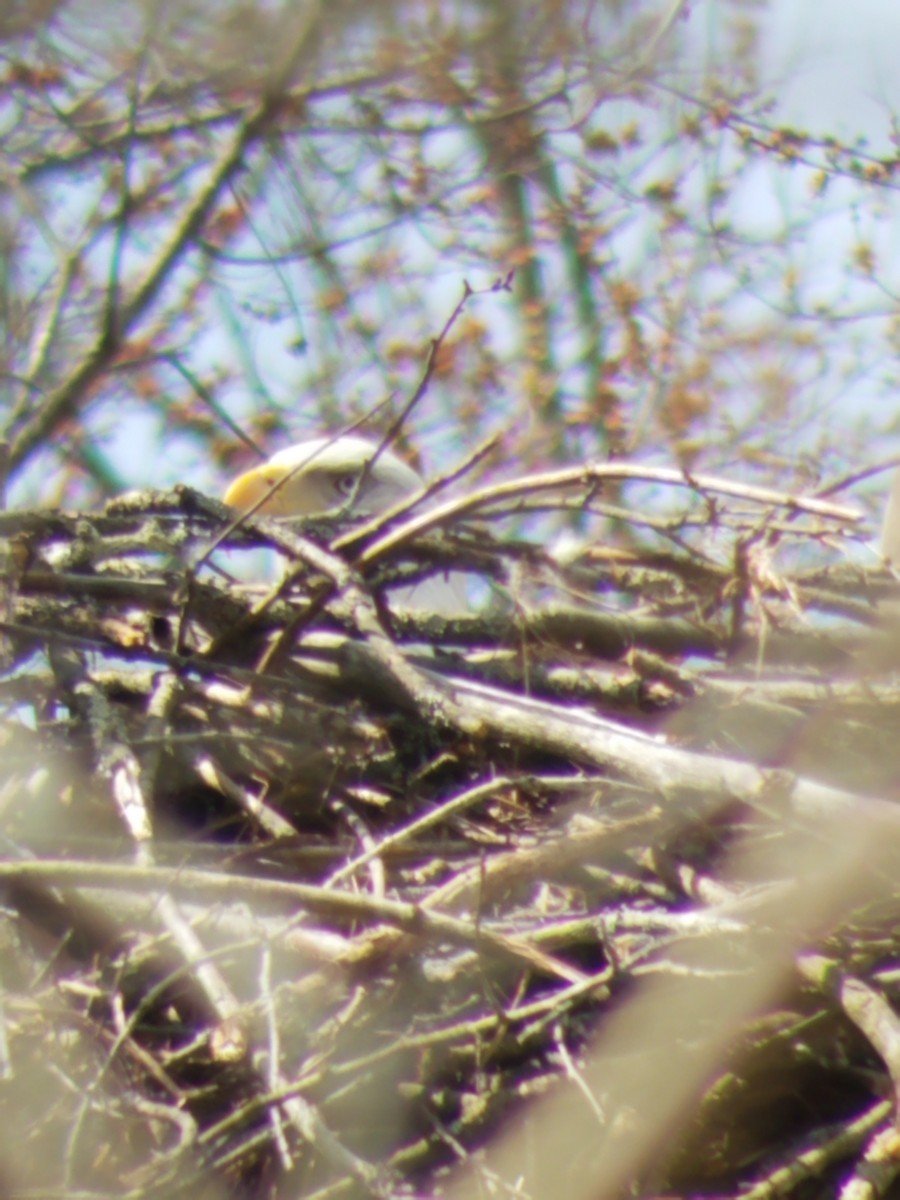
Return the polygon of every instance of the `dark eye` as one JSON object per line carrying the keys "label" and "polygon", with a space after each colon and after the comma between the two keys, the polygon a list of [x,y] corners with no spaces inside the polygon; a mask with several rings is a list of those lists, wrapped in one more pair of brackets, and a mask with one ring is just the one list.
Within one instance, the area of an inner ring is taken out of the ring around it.
{"label": "dark eye", "polygon": [[356,489],[359,477],[353,474],[337,477],[334,482],[335,488],[339,494],[345,497],[349,497],[353,495]]}

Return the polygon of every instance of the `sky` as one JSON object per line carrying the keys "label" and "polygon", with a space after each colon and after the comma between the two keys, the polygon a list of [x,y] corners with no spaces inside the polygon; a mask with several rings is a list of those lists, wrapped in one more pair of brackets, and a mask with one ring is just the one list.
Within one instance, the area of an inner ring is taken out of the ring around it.
{"label": "sky", "polygon": [[[862,142],[875,155],[897,154],[900,121],[900,4],[891,0],[770,0],[763,26],[760,60],[762,86],[776,96],[775,122],[816,134],[831,134],[851,144]],[[894,270],[900,269],[900,196],[886,192],[876,234],[884,249],[886,263],[893,259]],[[888,432],[884,442],[873,448],[873,462],[900,452],[900,405],[889,398],[876,401],[881,407],[875,418]],[[868,403],[865,394],[851,391],[845,402],[849,409]],[[880,478],[872,484],[880,495],[888,484]],[[855,219],[851,210],[847,212],[848,223]],[[714,6],[718,0],[704,0]]]}
{"label": "sky", "polygon": [[[881,152],[889,148],[892,114],[900,114],[900,5],[892,0],[771,0],[763,26],[765,31],[761,59],[763,84],[778,90],[781,117],[814,133],[833,133],[853,141],[859,135],[870,139],[873,151]],[[704,0],[714,8],[717,0]]]}
{"label": "sky", "polygon": [[[896,0],[741,0],[690,0],[686,20],[678,23],[672,37],[680,40],[678,51],[700,69],[721,61],[730,43],[728,28],[743,13],[763,28],[759,57],[761,88],[777,96],[777,109],[770,117],[772,124],[788,125],[816,134],[835,134],[851,144],[864,137],[875,154],[890,152],[892,113],[900,114],[900,74],[895,65],[900,59],[900,2]],[[151,422],[147,429],[130,424],[120,431],[122,444],[112,455],[126,478],[142,482],[151,469],[144,448],[157,437]],[[198,462],[190,443],[172,447],[166,465],[168,478],[186,479],[215,493],[219,484],[215,465]],[[887,262],[895,262],[900,284],[900,245],[893,254],[893,238],[900,239],[900,222],[890,219],[899,199],[886,191],[883,212],[877,216],[879,243]],[[459,281],[455,274],[443,281],[433,279],[428,296],[443,315],[458,295]],[[759,193],[744,198],[757,217],[772,205],[778,218],[784,197],[761,178]],[[858,382],[847,400],[836,403],[858,406],[870,403]],[[850,210],[844,222],[839,192],[834,198],[845,238],[852,235]],[[805,247],[816,265],[836,260],[819,254],[817,246]],[[658,0],[661,14],[669,8],[672,0]],[[267,368],[274,373],[273,357],[264,354]],[[805,185],[796,179],[786,186],[802,189]],[[835,235],[829,227],[824,233],[831,241]]]}

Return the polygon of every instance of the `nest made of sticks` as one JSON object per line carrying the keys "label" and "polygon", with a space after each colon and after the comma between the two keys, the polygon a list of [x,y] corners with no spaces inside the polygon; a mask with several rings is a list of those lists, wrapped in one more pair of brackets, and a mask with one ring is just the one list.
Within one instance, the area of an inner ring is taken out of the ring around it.
{"label": "nest made of sticks", "polygon": [[[897,586],[888,571],[850,566],[856,526],[845,507],[667,474],[688,500],[654,520],[619,506],[619,550],[587,541],[562,556],[500,527],[514,502],[550,491],[560,509],[592,504],[597,480],[573,473],[524,493],[501,487],[434,512],[349,528],[333,522],[234,521],[221,506],[187,490],[123,498],[101,514],[9,513],[0,518],[6,550],[3,644],[4,957],[4,1194],[226,1195],[491,1194],[596,1196],[621,1190],[761,1195],[894,1178],[889,1139],[898,1077],[895,858],[900,835],[897,641],[888,608]],[[459,618],[397,609],[390,586],[451,568],[485,582],[493,597]],[[280,557],[276,583],[248,587],[231,577],[235,555],[256,548]],[[649,523],[658,542],[640,550]]]}

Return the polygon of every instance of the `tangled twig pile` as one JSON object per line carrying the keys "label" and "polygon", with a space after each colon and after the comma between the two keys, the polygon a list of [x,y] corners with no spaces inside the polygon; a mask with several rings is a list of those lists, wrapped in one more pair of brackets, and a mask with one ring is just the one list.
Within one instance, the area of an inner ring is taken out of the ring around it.
{"label": "tangled twig pile", "polygon": [[[838,566],[775,573],[781,550],[839,549],[853,537],[852,514],[842,507],[657,472],[657,482],[681,484],[688,506],[651,522],[619,508],[619,529],[655,527],[670,548],[625,553],[588,545],[562,558],[492,527],[503,511],[591,505],[604,468],[486,490],[476,499],[347,531],[327,522],[230,521],[225,509],[188,491],[122,499],[101,515],[7,514],[0,521],[8,549],[3,619],[4,1011],[4,1165],[6,1194],[403,1195],[607,1195],[621,1189],[784,1195],[814,1180],[882,1192],[898,1168],[888,1144],[900,1065],[893,872],[899,839],[896,638],[876,614],[896,589],[888,573]],[[387,585],[451,567],[488,581],[505,600],[455,618],[391,609]],[[275,549],[286,569],[272,588],[246,587],[227,575],[239,547]],[[706,553],[711,528],[729,544],[728,555]]]}

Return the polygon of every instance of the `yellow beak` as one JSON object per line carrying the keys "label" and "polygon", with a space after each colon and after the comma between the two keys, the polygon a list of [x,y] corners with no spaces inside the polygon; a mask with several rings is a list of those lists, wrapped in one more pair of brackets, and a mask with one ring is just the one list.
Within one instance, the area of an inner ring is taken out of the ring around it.
{"label": "yellow beak", "polygon": [[323,493],[328,481],[321,472],[298,470],[294,467],[264,463],[238,477],[230,486],[223,497],[225,504],[244,514],[252,509],[264,515],[279,517],[296,517],[316,515],[333,509],[340,497]]}
{"label": "yellow beak", "polygon": [[[246,512],[261,504],[258,510],[263,514],[277,516],[287,516],[298,513],[296,489],[290,485],[301,481],[293,480],[287,485],[272,491],[273,486],[286,476],[287,472],[264,464],[240,475],[228,488],[223,498],[225,504],[241,512]],[[291,492],[290,498],[286,493]]]}

